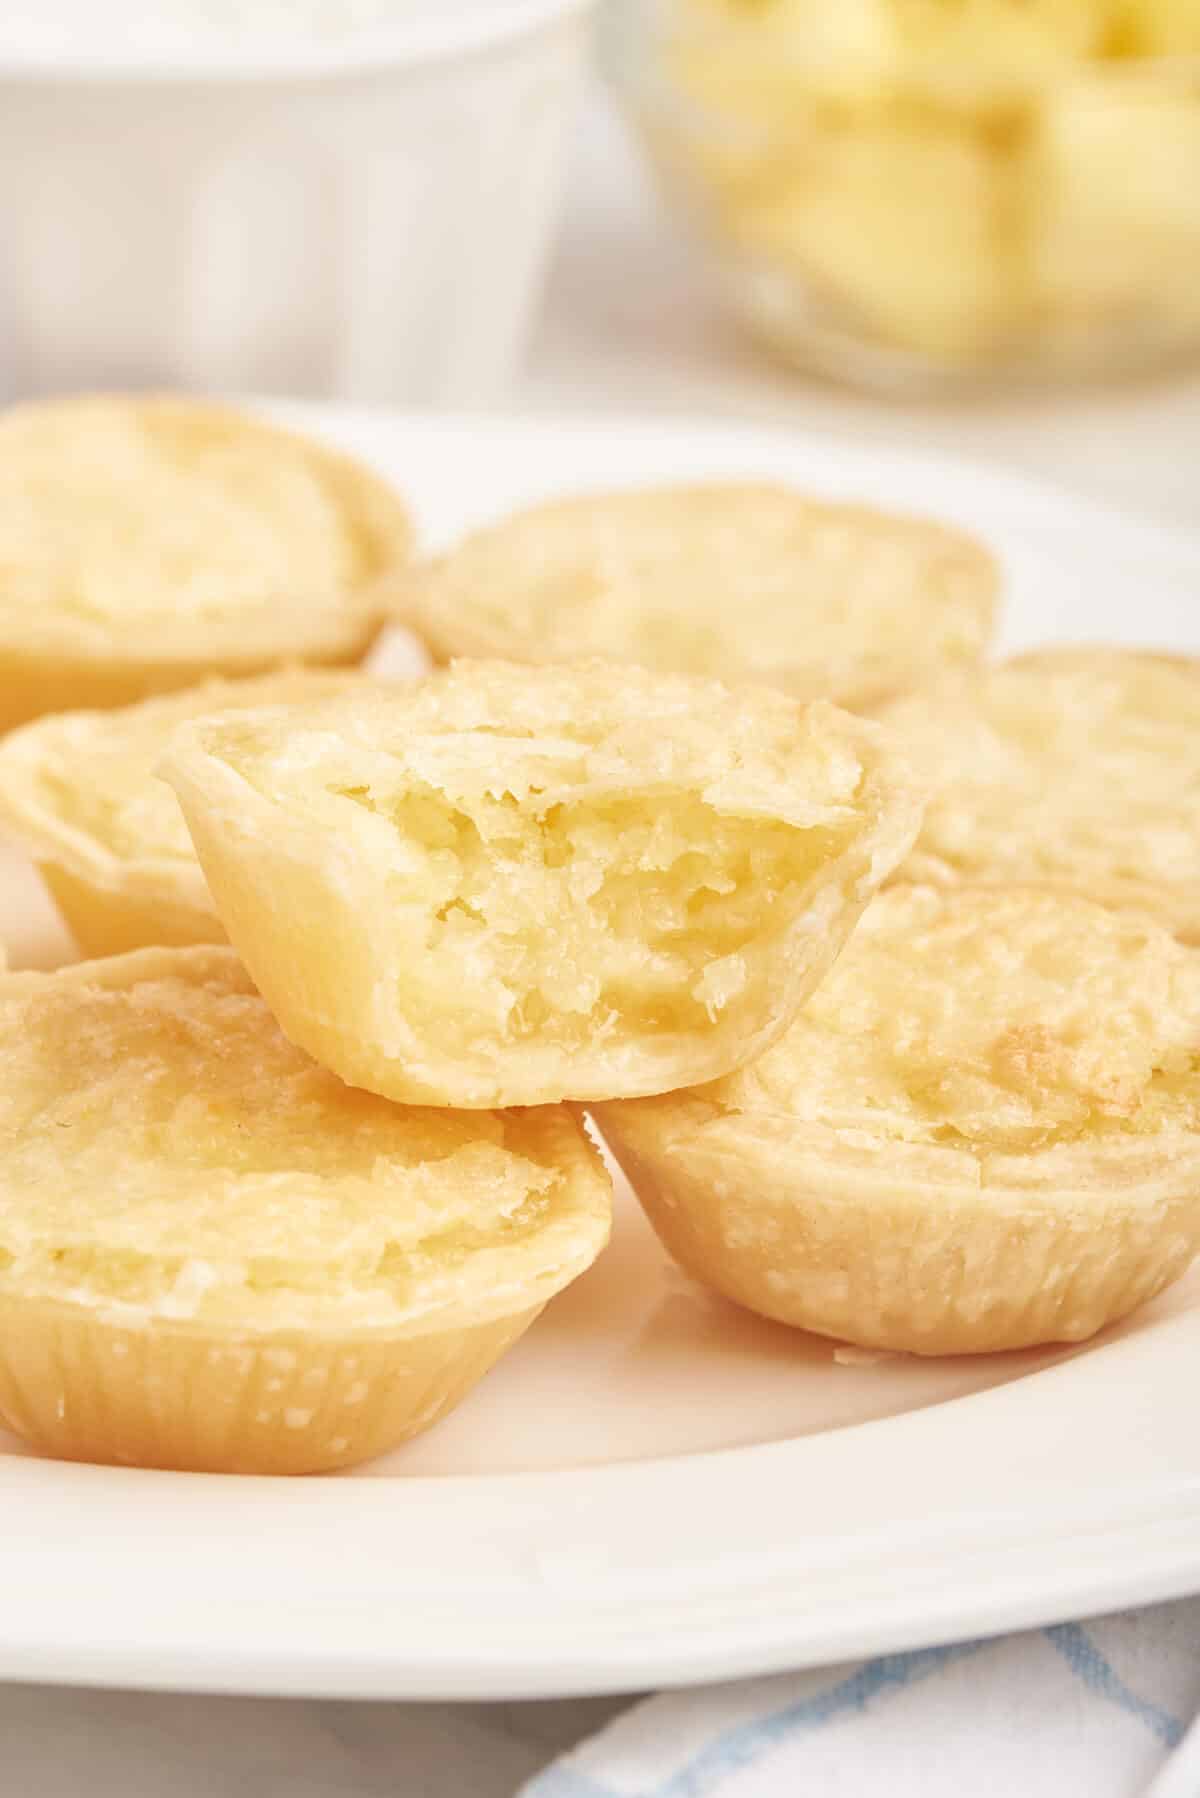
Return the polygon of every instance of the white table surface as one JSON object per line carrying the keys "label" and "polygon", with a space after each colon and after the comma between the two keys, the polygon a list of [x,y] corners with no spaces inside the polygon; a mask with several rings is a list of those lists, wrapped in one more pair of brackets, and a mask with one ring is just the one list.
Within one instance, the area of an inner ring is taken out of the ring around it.
{"label": "white table surface", "polygon": [[[516,403],[541,410],[689,411],[797,425],[861,440],[915,442],[998,461],[1178,524],[1200,525],[1200,375],[1051,400],[1019,397],[955,407],[916,407],[868,401],[780,371],[745,345],[706,296],[689,254],[661,220],[632,150],[606,105],[594,98],[580,120],[562,241]],[[36,1790],[48,1798],[211,1798],[211,1793],[276,1798],[508,1798],[525,1778],[620,1707],[611,1699],[515,1705],[364,1705],[108,1694],[16,1686],[0,1689],[0,1723],[6,1791]]]}

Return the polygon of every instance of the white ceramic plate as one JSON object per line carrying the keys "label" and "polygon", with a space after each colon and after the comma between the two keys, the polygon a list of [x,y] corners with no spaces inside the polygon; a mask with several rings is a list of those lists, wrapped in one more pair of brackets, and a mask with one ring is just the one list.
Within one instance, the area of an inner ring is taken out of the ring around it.
{"label": "white ceramic plate", "polygon": [[[702,1293],[673,1271],[624,1192],[613,1246],[453,1417],[415,1444],[357,1476],[293,1481],[223,1479],[77,1467],[37,1460],[0,1435],[0,1677],[281,1694],[493,1698],[617,1690],[722,1677],[991,1632],[1200,1589],[1200,1433],[1193,1427],[1200,1332],[1198,1277],[1086,1349],[934,1363],[860,1356],[756,1320]],[[703,475],[774,475],[825,492],[920,509],[976,527],[1003,556],[1008,582],[1005,646],[1089,636],[1200,650],[1200,544],[980,468],[754,430],[683,423],[439,421],[294,409],[286,415],[367,456],[406,488],[432,542],[523,500],[557,490]],[[65,949],[31,874],[10,858],[3,868],[4,928],[20,960],[50,962]]]}

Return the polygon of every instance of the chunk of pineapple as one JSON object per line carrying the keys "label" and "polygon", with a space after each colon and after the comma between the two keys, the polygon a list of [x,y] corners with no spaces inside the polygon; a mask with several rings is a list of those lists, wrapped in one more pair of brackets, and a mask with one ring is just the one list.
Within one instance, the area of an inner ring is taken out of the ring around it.
{"label": "chunk of pineapple", "polygon": [[774,267],[789,268],[875,331],[899,345],[949,360],[972,356],[997,337],[1020,301],[1020,260],[1010,227],[1012,174],[1008,162],[961,122],[925,108],[896,103],[831,122],[804,159],[776,169],[757,195],[746,193],[735,227],[747,249]]}
{"label": "chunk of pineapple", "polygon": [[1167,315],[1200,320],[1200,92],[1168,91],[1163,82],[1115,74],[1080,80],[1047,100],[1030,166],[1033,275],[1044,304],[1054,312],[1092,321],[1111,320],[1152,307]]}

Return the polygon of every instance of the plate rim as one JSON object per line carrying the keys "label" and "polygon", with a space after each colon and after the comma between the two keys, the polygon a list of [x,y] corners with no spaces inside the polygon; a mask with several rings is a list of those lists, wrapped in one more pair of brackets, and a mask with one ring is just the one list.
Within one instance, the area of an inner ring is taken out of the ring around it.
{"label": "plate rim", "polygon": [[[1059,521],[1064,510],[1161,551],[1167,560],[1200,568],[1200,531],[1072,488],[1065,480],[1028,473],[996,456],[919,445],[913,448],[899,438],[857,439],[781,422],[690,411],[646,413],[623,409],[593,413],[574,408],[561,412],[542,406],[493,411],[449,408],[429,413],[367,402],[337,403],[254,394],[231,394],[224,401],[303,431],[371,436],[382,430],[446,439],[524,436],[600,440],[638,439],[644,445],[728,445],[733,453],[743,444],[796,460],[825,453],[866,473],[882,469],[906,476],[917,470],[959,484],[964,480],[982,483],[1032,512]],[[928,515],[938,517],[935,492]],[[901,500],[894,510],[910,511],[909,502]],[[833,495],[840,484],[835,478],[827,489]],[[891,509],[889,501],[878,499],[881,510]]]}
{"label": "plate rim", "polygon": [[[490,1699],[584,1695],[759,1674],[1034,1625],[1200,1590],[1200,1437],[1177,1434],[1187,1382],[1160,1378],[1168,1356],[1180,1377],[1200,1349],[1200,1310],[1193,1309],[1009,1383],[909,1413],[794,1440],[589,1469],[365,1481],[176,1475],[14,1458],[0,1474],[0,1498],[35,1510],[42,1530],[3,1571],[7,1601],[0,1619],[0,1677],[283,1696]],[[172,1510],[153,1504],[153,1537],[136,1545],[144,1563],[135,1605],[114,1628],[114,1603],[130,1590],[129,1560],[95,1561],[128,1534],[132,1490],[176,1494]],[[829,1519],[864,1470],[879,1472],[880,1453],[892,1476],[889,1519],[871,1534]],[[1076,1489],[1110,1461],[1114,1443],[1140,1439],[1157,1463],[1081,1507]],[[987,1492],[1017,1433],[1033,1456],[1021,1503],[988,1504]],[[255,1568],[239,1565],[236,1594],[213,1586],[239,1528],[254,1546]],[[396,1553],[395,1488],[403,1487],[414,1554]],[[756,1545],[750,1553],[728,1540],[728,1518],[753,1520]],[[712,1489],[709,1521],[683,1515],[697,1485]],[[430,1565],[429,1528],[456,1564]],[[417,1631],[389,1627],[403,1604],[421,1625]],[[66,1542],[82,1510],[90,1522],[87,1540]],[[806,1507],[814,1462],[826,1488]],[[639,1531],[641,1564],[622,1568]],[[1063,1411],[1071,1415],[1070,1458],[1063,1451]],[[312,1548],[342,1542],[313,1565]]]}

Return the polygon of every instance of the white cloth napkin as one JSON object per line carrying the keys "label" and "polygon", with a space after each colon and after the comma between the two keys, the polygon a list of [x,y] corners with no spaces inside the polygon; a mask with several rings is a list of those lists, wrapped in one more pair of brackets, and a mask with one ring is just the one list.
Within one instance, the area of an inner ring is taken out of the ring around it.
{"label": "white cloth napkin", "polygon": [[1175,1754],[1200,1703],[1200,1597],[1082,1624],[1072,1623],[994,1640],[893,1655],[816,1671],[655,1696],[636,1705],[524,1787],[520,1798],[818,1798],[1110,1798],[1200,1798],[1200,1736],[1194,1736]]}

